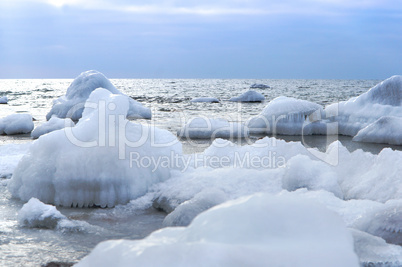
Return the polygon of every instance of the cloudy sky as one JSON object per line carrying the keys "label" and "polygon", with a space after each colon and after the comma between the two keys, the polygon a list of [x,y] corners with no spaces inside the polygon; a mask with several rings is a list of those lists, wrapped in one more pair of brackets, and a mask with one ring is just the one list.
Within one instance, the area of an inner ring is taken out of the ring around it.
{"label": "cloudy sky", "polygon": [[0,0],[0,78],[73,78],[83,71],[91,69],[99,70],[110,78],[268,78],[383,79],[396,74],[402,74],[402,0],[192,0]]}

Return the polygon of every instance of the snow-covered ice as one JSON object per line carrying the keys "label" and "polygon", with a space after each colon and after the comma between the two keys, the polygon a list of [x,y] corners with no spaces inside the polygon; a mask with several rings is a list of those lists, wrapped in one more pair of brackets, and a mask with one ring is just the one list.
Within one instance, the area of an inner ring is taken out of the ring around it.
{"label": "snow-covered ice", "polygon": [[54,115],[60,118],[70,118],[75,121],[81,118],[84,105],[91,93],[93,91],[98,88],[103,88],[108,90],[112,93],[121,95],[128,99],[129,103],[129,110],[126,117],[133,118],[140,118],[151,119],[151,110],[145,107],[140,103],[122,93],[101,73],[97,71],[91,70],[82,73],[74,80],[68,88],[65,95],[53,101],[53,106],[49,113],[46,115],[47,121]]}
{"label": "snow-covered ice", "polygon": [[197,97],[199,98],[194,98],[190,101],[193,102],[205,102],[218,103],[220,102],[219,99],[218,99],[214,97]]}
{"label": "snow-covered ice", "polygon": [[357,97],[351,98],[350,100],[332,104],[325,108],[326,115],[339,123],[339,133],[343,135],[355,136],[360,130],[384,116],[389,116],[402,117],[402,76],[392,76],[375,86],[365,93],[364,93]]}
{"label": "snow-covered ice", "polygon": [[354,136],[353,141],[361,142],[378,143],[383,143],[395,145],[402,145],[402,117],[384,116],[362,129]]}
{"label": "snow-covered ice", "polygon": [[252,90],[249,90],[239,96],[230,98],[229,101],[238,102],[261,102],[265,100],[265,98],[262,94]]}
{"label": "snow-covered ice", "polygon": [[217,118],[215,119],[203,117],[197,117],[188,121],[178,132],[178,136],[189,138],[199,139],[212,138],[242,138],[248,136],[248,128],[240,123],[230,122],[222,118]]}
{"label": "snow-covered ice", "polygon": [[41,135],[57,130],[62,129],[66,127],[72,127],[76,124],[69,118],[61,119],[55,116],[52,116],[48,121],[36,127],[31,133],[31,137],[37,139],[35,138],[39,138]]}
{"label": "snow-covered ice", "polygon": [[[111,207],[117,204],[123,204],[146,193],[150,185],[170,178],[170,167],[156,162],[173,153],[181,155],[181,145],[175,136],[168,131],[132,122],[125,119],[129,108],[129,102],[126,96],[111,94],[107,89],[98,89],[91,93],[82,117],[75,127],[69,127],[49,133],[36,140],[29,149],[29,153],[20,160],[8,185],[9,190],[13,196],[26,201],[33,197],[37,198],[43,202],[69,207],[74,206],[83,207],[92,206]],[[96,109],[92,103],[99,103]]]}
{"label": "snow-covered ice", "polygon": [[11,144],[1,145],[0,148],[0,178],[11,178],[12,174],[18,163],[21,158],[28,152],[29,148],[31,145],[31,143],[26,143],[24,144]]}
{"label": "snow-covered ice", "polygon": [[308,135],[322,133],[327,133],[327,125],[321,121],[323,114],[323,109],[321,105],[304,100],[281,96],[276,98],[269,102],[262,112],[257,116],[251,118],[246,124],[249,128],[251,133],[265,133],[270,134],[272,133],[288,135]]}
{"label": "snow-covered ice", "polygon": [[3,96],[1,97],[0,98],[0,104],[7,104],[8,103],[8,99],[7,96]]}
{"label": "snow-covered ice", "polygon": [[138,241],[129,241],[119,240],[102,242],[76,266],[127,266],[131,265],[146,266],[215,266],[232,266],[240,264],[246,266],[359,266],[359,261],[354,251],[352,235],[345,226],[341,218],[333,212],[314,202],[297,198],[292,196],[273,196],[265,194],[257,194],[224,203],[197,216],[188,227],[165,228],[155,232],[146,238]]}
{"label": "snow-covered ice", "polygon": [[0,134],[12,135],[15,134],[24,134],[29,133],[33,130],[34,126],[33,120],[31,115],[29,114],[25,114],[15,113],[17,114],[12,114],[0,119]]}

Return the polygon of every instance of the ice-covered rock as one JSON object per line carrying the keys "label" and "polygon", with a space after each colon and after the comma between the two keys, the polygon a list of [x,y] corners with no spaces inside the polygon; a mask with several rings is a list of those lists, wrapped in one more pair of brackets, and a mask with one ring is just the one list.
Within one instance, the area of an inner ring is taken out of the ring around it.
{"label": "ice-covered rock", "polygon": [[55,116],[52,116],[49,121],[46,122],[35,128],[31,133],[31,137],[37,139],[35,138],[39,138],[41,135],[57,130],[62,129],[66,127],[72,127],[76,124],[69,118],[61,119]]}
{"label": "ice-covered rock", "polygon": [[178,132],[178,136],[193,139],[221,138],[243,138],[248,136],[248,128],[241,123],[230,122],[222,118],[216,118],[216,119],[201,117],[196,117],[187,122]]}
{"label": "ice-covered rock", "polygon": [[[131,122],[125,119],[129,106],[129,102],[126,96],[111,94],[107,89],[98,89],[91,93],[82,117],[75,127],[69,127],[44,135],[33,143],[28,152],[19,162],[7,187],[14,197],[27,201],[34,196],[43,202],[70,207],[83,207],[92,206],[111,207],[117,204],[123,204],[146,193],[149,186],[160,181],[164,181],[170,177],[170,169],[166,161],[172,153],[176,155],[181,155],[181,146],[176,137],[166,130]],[[93,103],[98,103],[96,108]]]}
{"label": "ice-covered rock", "polygon": [[191,200],[186,201],[178,206],[175,210],[166,216],[163,222],[163,226],[185,226],[189,225],[194,218],[200,213],[226,201],[227,197],[225,193],[221,190],[212,188],[213,189],[205,189],[199,193],[194,196]]}
{"label": "ice-covered rock", "polygon": [[391,267],[398,267],[402,266],[402,247],[396,245],[388,244],[383,239],[355,229],[350,229],[353,236],[354,242],[354,247],[355,251],[359,258],[361,266],[384,267],[384,266]]}
{"label": "ice-covered rock", "polygon": [[257,116],[251,118],[246,124],[249,127],[250,133],[263,133],[272,134],[295,135],[309,135],[314,134],[327,133],[327,124],[321,121],[323,113],[323,109],[321,105],[304,100],[281,96],[276,98],[269,102],[262,112]]}
{"label": "ice-covered rock", "polygon": [[8,103],[8,99],[7,96],[3,96],[1,97],[0,98],[0,104],[7,104]]}
{"label": "ice-covered rock", "polygon": [[197,98],[193,98],[190,102],[205,102],[218,103],[220,102],[219,99],[212,97],[201,97]]}
{"label": "ice-covered rock", "polygon": [[20,225],[25,227],[32,228],[43,228],[52,229],[56,228],[58,223],[62,220],[68,219],[58,211],[55,206],[45,204],[41,202],[35,198],[31,198],[28,202],[24,204],[18,214],[18,221]]}
{"label": "ice-covered rock", "polygon": [[129,109],[127,113],[127,117],[132,118],[140,118],[151,119],[151,110],[143,106],[138,102],[122,93],[101,73],[97,71],[91,70],[82,73],[74,80],[68,88],[65,96],[63,96],[53,101],[53,106],[49,113],[46,116],[47,121],[54,115],[60,118],[70,118],[75,121],[81,118],[84,105],[91,93],[93,91],[98,88],[103,88],[108,90],[112,93],[121,95],[128,99],[129,103]]}
{"label": "ice-covered rock", "polygon": [[350,100],[332,104],[325,108],[326,115],[339,123],[339,133],[345,135],[354,136],[362,129],[384,116],[389,116],[402,117],[402,76],[392,76],[359,96],[350,99]]}
{"label": "ice-covered rock", "polygon": [[188,227],[165,228],[153,233],[145,239],[134,241],[119,240],[102,242],[88,255],[77,266],[171,266],[233,266],[237,265],[256,266],[359,266],[358,258],[354,252],[352,236],[342,221],[336,214],[320,205],[313,202],[289,196],[274,197],[269,195],[256,194],[251,196],[224,203],[197,216]]}
{"label": "ice-covered rock", "polygon": [[265,100],[265,98],[262,94],[252,90],[250,90],[244,93],[239,96],[230,98],[229,101],[236,102],[261,102]]}
{"label": "ice-covered rock", "polygon": [[257,83],[253,84],[249,87],[254,89],[256,88],[263,89],[270,88],[270,86],[264,84],[260,84]]}
{"label": "ice-covered rock", "polygon": [[32,116],[29,114],[22,114],[16,113],[18,114],[12,114],[0,119],[0,134],[12,135],[15,134],[22,134],[29,133],[33,130],[34,126]]}
{"label": "ice-covered rock", "polygon": [[395,145],[402,145],[402,117],[384,116],[359,131],[353,139],[353,141],[361,142],[378,143],[383,143]]}

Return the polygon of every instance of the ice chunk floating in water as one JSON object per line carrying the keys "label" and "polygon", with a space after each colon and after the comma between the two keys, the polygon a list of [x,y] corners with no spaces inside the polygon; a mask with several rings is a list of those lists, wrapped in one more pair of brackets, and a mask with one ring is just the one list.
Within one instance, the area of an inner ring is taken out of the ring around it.
{"label": "ice chunk floating in water", "polygon": [[8,103],[8,99],[7,96],[3,96],[1,97],[0,98],[0,104],[7,104]]}
{"label": "ice chunk floating in water", "polygon": [[3,118],[0,118],[0,134],[12,135],[15,134],[23,134],[31,132],[33,130],[34,126],[32,119],[32,116],[29,114],[12,114]]}
{"label": "ice chunk floating in water", "polygon": [[[44,135],[33,143],[28,152],[19,162],[11,179],[8,184],[8,188],[12,195],[27,202],[32,196],[46,203],[67,206],[81,207],[94,206],[111,207],[117,204],[123,204],[146,193],[149,186],[157,182],[164,181],[170,177],[170,169],[165,165],[157,164],[157,160],[172,153],[181,154],[181,146],[176,137],[166,130],[163,130],[146,125],[130,122],[125,119],[129,106],[129,102],[126,96],[111,94],[107,89],[98,89],[91,93],[82,117],[75,127],[69,127]],[[96,109],[94,103],[99,103]]]}
{"label": "ice chunk floating in water", "polygon": [[92,70],[81,73],[71,84],[67,90],[66,95],[54,100],[52,110],[46,115],[47,121],[54,115],[60,118],[70,118],[73,120],[77,120],[82,117],[83,106],[91,93],[93,91],[98,88],[103,88],[108,90],[112,93],[121,95],[127,98],[129,102],[129,109],[126,117],[151,119],[151,113],[150,109],[143,106],[138,102],[122,93],[101,73],[93,70]]}
{"label": "ice chunk floating in water", "polygon": [[220,102],[219,99],[212,97],[198,97],[200,98],[195,98],[190,101],[191,102],[205,102],[218,103]]}
{"label": "ice chunk floating in water", "polygon": [[265,100],[265,97],[261,94],[255,91],[251,90],[250,90],[246,92],[237,97],[233,97],[228,101],[239,102],[261,102]]}
{"label": "ice chunk floating in water", "polygon": [[251,133],[266,133],[270,134],[272,133],[288,135],[300,135],[302,134],[307,135],[321,133],[326,133],[326,124],[321,121],[323,113],[323,109],[321,105],[304,100],[281,96],[276,98],[270,102],[258,116],[251,118],[246,125],[249,127]]}
{"label": "ice chunk floating in water", "polygon": [[188,227],[166,228],[155,232],[143,240],[133,241],[126,241],[122,240],[102,242],[86,257],[77,266],[221,266],[261,266],[359,266],[357,257],[354,252],[352,236],[340,218],[335,213],[316,203],[290,196],[282,196],[278,197],[262,194],[257,194],[224,203],[197,216]]}

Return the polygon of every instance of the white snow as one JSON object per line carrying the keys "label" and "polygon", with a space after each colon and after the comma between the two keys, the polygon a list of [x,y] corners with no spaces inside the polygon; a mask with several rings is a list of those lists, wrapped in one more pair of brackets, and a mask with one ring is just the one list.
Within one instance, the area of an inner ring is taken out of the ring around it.
{"label": "white snow", "polygon": [[91,93],[93,91],[98,88],[103,88],[108,90],[112,93],[121,95],[128,99],[129,103],[129,109],[127,115],[130,118],[140,118],[151,119],[151,113],[150,109],[143,106],[138,102],[122,93],[101,73],[97,71],[91,70],[82,73],[74,80],[68,88],[65,96],[63,96],[53,101],[53,106],[49,113],[46,115],[47,121],[54,115],[60,118],[70,118],[75,121],[81,118],[84,105]]}
{"label": "white snow", "polygon": [[260,84],[257,83],[253,84],[249,87],[252,88],[258,88],[263,89],[270,88],[270,86],[264,84]]}
{"label": "white snow", "polygon": [[215,119],[203,117],[196,117],[187,122],[178,132],[178,136],[189,138],[197,139],[216,138],[242,138],[248,136],[248,128],[243,125],[244,124],[238,123],[230,122],[224,119],[220,118]]}
{"label": "white snow", "polygon": [[272,133],[288,135],[308,135],[322,133],[326,133],[327,129],[327,125],[321,121],[323,113],[323,109],[321,105],[304,100],[281,96],[276,98],[269,102],[262,112],[257,116],[251,118],[246,124],[249,128],[251,133],[265,133],[270,134]]}
{"label": "white snow", "polygon": [[197,98],[194,98],[190,101],[193,102],[205,102],[218,103],[220,102],[219,99],[218,99],[214,97],[201,97]]}
{"label": "white snow", "polygon": [[402,117],[402,76],[392,76],[359,96],[346,101],[329,105],[325,109],[327,118],[332,117],[332,119],[339,123],[339,133],[343,135],[355,136],[360,130],[384,116],[389,116]]}
{"label": "white snow", "polygon": [[36,139],[45,134],[56,130],[62,129],[66,127],[72,127],[75,125],[73,121],[69,118],[61,119],[55,116],[52,116],[49,121],[46,122],[35,128],[31,133],[31,137]]}
{"label": "white snow", "polygon": [[[171,176],[169,166],[160,164],[161,160],[172,153],[181,155],[181,146],[176,137],[169,132],[158,128],[131,122],[125,119],[129,106],[129,102],[126,96],[111,94],[107,89],[98,89],[91,93],[82,117],[75,127],[69,127],[49,133],[36,140],[30,148],[28,153],[20,160],[8,185],[9,190],[13,196],[26,201],[33,197],[37,198],[43,202],[69,207],[73,206],[84,207],[96,205],[103,207],[111,207],[117,204],[123,204],[146,193],[150,185],[167,179]],[[99,103],[96,109],[93,103]]]}
{"label": "white snow", "polygon": [[8,103],[8,99],[7,96],[3,96],[1,97],[0,98],[0,104],[7,104]]}
{"label": "white snow", "polygon": [[265,98],[262,94],[252,90],[249,90],[239,96],[230,98],[229,101],[238,102],[261,102],[265,100]]}
{"label": "white snow", "polygon": [[25,114],[15,113],[17,114],[12,114],[0,119],[0,134],[12,135],[15,134],[23,134],[31,132],[33,130],[34,126],[32,118],[33,117],[29,114]]}
{"label": "white snow", "polygon": [[138,241],[129,241],[119,240],[102,242],[76,266],[217,266],[233,266],[237,265],[250,266],[359,266],[358,258],[354,252],[352,236],[340,218],[335,213],[316,203],[290,196],[282,196],[276,197],[264,194],[258,194],[224,203],[197,216],[188,227],[166,228],[155,232],[146,238]]}
{"label": "white snow", "polygon": [[402,145],[402,117],[384,116],[359,131],[353,139],[353,141],[362,142],[379,143],[383,143],[395,145]]}

